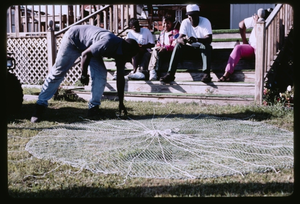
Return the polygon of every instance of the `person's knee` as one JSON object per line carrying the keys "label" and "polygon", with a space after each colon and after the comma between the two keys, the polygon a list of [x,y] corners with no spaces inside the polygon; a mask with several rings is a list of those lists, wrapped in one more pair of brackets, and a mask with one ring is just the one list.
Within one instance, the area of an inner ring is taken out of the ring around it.
{"label": "person's knee", "polygon": [[95,76],[97,77],[92,77],[92,86],[97,86],[97,87],[101,86],[105,86],[107,81],[106,77],[100,76]]}
{"label": "person's knee", "polygon": [[181,58],[182,56],[182,55],[186,53],[185,49],[187,48],[184,48],[188,46],[187,45],[183,45],[179,43],[177,43],[174,48],[171,54],[172,55],[178,58],[178,57]]}
{"label": "person's knee", "polygon": [[58,69],[54,67],[52,67],[50,74],[47,76],[53,80],[59,80],[65,76],[66,72],[65,70]]}
{"label": "person's knee", "polygon": [[204,50],[204,52],[209,53],[212,51],[212,46],[209,44],[201,44],[199,48],[200,50]]}
{"label": "person's knee", "polygon": [[238,53],[242,53],[241,52],[243,49],[243,45],[237,45],[234,47],[234,51]]}
{"label": "person's knee", "polygon": [[242,52],[243,46],[241,45],[236,45],[233,49],[230,55],[230,57],[234,58],[239,57],[240,57]]}
{"label": "person's knee", "polygon": [[158,49],[153,49],[152,53],[150,54],[156,57],[160,55],[160,53],[156,50]]}
{"label": "person's knee", "polygon": [[185,47],[183,46],[187,46],[180,43],[177,43],[174,48],[174,50],[183,49]]}

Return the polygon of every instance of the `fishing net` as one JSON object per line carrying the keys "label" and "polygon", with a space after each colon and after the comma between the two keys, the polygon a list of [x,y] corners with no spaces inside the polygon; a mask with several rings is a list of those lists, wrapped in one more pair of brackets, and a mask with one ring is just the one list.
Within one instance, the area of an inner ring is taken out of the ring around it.
{"label": "fishing net", "polygon": [[160,178],[174,178],[178,179],[214,177],[239,174],[243,175],[252,172],[261,172],[272,171],[276,172],[280,169],[293,167],[293,133],[261,122],[257,122],[204,115],[184,116],[168,116],[162,117],[148,117],[136,119],[121,119],[97,121],[86,121],[79,123],[65,125],[51,129],[47,129],[40,132],[27,143],[26,150],[36,157],[66,164],[83,169],[87,169],[96,173],[117,174],[129,177]]}

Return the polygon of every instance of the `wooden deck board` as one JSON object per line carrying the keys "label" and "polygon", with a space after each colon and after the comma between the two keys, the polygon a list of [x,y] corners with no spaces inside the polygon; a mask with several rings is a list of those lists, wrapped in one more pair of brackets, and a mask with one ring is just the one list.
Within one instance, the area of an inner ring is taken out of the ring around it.
{"label": "wooden deck board", "polygon": [[[211,70],[214,72],[218,71],[219,72],[224,72],[229,56],[232,50],[232,49],[227,48],[225,49],[213,49],[211,65]],[[183,62],[178,64],[177,70],[178,69],[198,70],[202,70],[202,60],[200,59],[191,59],[187,60],[183,60]],[[251,59],[240,59],[240,60],[237,65],[236,64],[235,70],[239,70],[250,69],[254,70],[255,68],[255,59],[253,58]],[[106,68],[109,70],[114,71],[116,70],[115,63],[114,61],[105,61]],[[169,61],[164,61],[160,70],[163,71],[168,71]],[[132,70],[132,64],[128,62],[127,64],[126,62],[126,69],[128,70]]]}
{"label": "wooden deck board", "polygon": [[[254,103],[255,81],[255,74],[254,70],[255,64],[255,59],[241,59],[236,67],[233,75],[231,76],[232,82],[217,82],[219,78],[223,75],[228,58],[233,48],[226,48],[224,49],[214,49],[212,55],[211,70],[212,82],[207,84],[200,81],[203,76],[201,59],[199,60],[185,60],[181,63],[178,64],[178,68],[175,75],[175,81],[170,84],[165,84],[158,81],[138,80],[127,80],[125,87],[125,100],[132,101],[149,101],[166,103],[164,102],[178,102],[182,103],[187,102],[195,102],[203,104],[216,104],[220,105],[233,104],[237,104],[242,105]],[[117,100],[116,81],[112,80],[115,70],[115,62],[113,61],[105,62],[108,71],[107,76],[107,84],[105,90],[104,98]],[[166,72],[168,68],[168,62],[164,62],[162,70],[158,75],[163,76]],[[131,63],[126,64],[125,74],[129,74],[132,69]],[[85,90],[88,94],[91,89],[90,85],[85,87]]]}
{"label": "wooden deck board", "polygon": [[[219,82],[214,82],[206,84],[202,82],[173,82],[170,84],[164,84],[158,81],[126,81],[125,88],[125,92],[132,92],[155,93],[175,93],[198,94],[208,94],[231,95],[254,95],[254,83],[241,83]],[[116,81],[107,81],[106,88],[105,86],[105,91],[116,91]],[[91,86],[85,86],[85,90],[89,91],[91,90]]]}
{"label": "wooden deck board", "polygon": [[[176,77],[175,81],[201,81],[203,74],[201,71],[202,70],[194,70],[190,71],[184,70],[179,69],[176,73],[175,77]],[[252,71],[246,71],[236,70],[230,79],[234,82],[253,82],[254,84],[255,78],[255,73]],[[212,81],[218,81],[218,80],[224,73],[220,71],[218,72],[213,72],[211,73]],[[114,71],[108,71],[107,75],[107,79],[109,80],[113,80]],[[161,76],[162,76],[166,73],[164,72],[162,73],[158,74]],[[129,72],[127,69],[126,74],[129,74],[130,71]]]}
{"label": "wooden deck board", "polygon": [[[195,103],[204,104],[233,105],[248,105],[253,104],[254,96],[244,95],[239,96],[229,95],[230,96],[222,95],[215,95],[183,94],[179,94],[165,93],[167,94],[159,93],[161,94],[153,93],[130,93],[126,92],[124,96],[124,100],[127,101],[151,102],[168,103],[166,102],[187,103],[191,103],[191,102]],[[101,100],[118,100],[117,92],[105,92]],[[86,92],[76,91],[77,95],[82,98],[86,100],[90,100],[90,92]]]}

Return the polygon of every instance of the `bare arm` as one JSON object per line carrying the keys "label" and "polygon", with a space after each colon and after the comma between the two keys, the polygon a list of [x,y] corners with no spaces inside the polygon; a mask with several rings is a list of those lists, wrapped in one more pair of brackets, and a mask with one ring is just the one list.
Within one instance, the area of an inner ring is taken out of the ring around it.
{"label": "bare arm", "polygon": [[246,27],[243,19],[242,21],[240,21],[239,25],[239,29],[243,44],[248,44],[248,42],[246,38]]}
{"label": "bare arm", "polygon": [[80,82],[84,85],[88,85],[89,83],[89,77],[87,73],[88,66],[90,62],[90,60],[92,56],[92,54],[89,48],[87,49],[83,52],[82,51],[81,58],[81,68],[82,74],[80,78]]}
{"label": "bare arm", "polygon": [[185,45],[188,41],[188,39],[186,35],[182,34],[180,34],[177,40],[178,43]]}
{"label": "bare arm", "polygon": [[122,56],[118,56],[114,59],[116,60],[117,74],[116,85],[117,83],[117,89],[119,101],[119,113],[121,114],[123,110],[125,116],[126,114],[127,116],[127,111],[125,106],[123,102],[124,102],[124,90],[125,86],[124,69],[126,61],[124,57]]}
{"label": "bare arm", "polygon": [[87,69],[90,62],[90,60],[92,56],[92,54],[90,48],[87,48],[86,50],[82,52],[81,57],[81,66],[82,76],[87,76]]}

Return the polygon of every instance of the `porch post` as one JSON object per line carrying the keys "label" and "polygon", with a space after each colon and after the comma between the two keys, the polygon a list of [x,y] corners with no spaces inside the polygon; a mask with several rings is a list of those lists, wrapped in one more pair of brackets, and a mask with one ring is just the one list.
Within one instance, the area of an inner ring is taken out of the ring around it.
{"label": "porch post", "polygon": [[109,29],[112,33],[113,31],[113,8],[111,5],[109,8],[109,14],[108,12],[109,18]]}
{"label": "porch post", "polygon": [[48,27],[47,38],[48,54],[48,70],[49,72],[55,62],[56,52],[56,45],[53,26],[53,22],[51,19],[48,24],[49,28]]}
{"label": "porch post", "polygon": [[21,23],[20,25],[21,20],[21,16],[20,14],[21,12],[20,7],[21,6],[17,5],[15,7],[15,17],[14,21],[15,25],[15,32],[17,37],[18,37],[21,29]]}
{"label": "porch post", "polygon": [[257,22],[255,30],[256,32],[256,46],[255,65],[255,99],[254,99],[256,104],[261,105],[262,103],[263,96],[264,80],[264,73],[265,67],[264,69],[265,53],[265,21],[260,21],[262,22]]}

